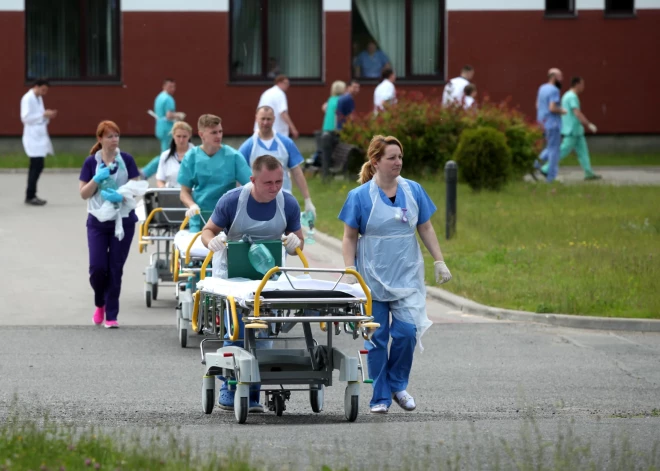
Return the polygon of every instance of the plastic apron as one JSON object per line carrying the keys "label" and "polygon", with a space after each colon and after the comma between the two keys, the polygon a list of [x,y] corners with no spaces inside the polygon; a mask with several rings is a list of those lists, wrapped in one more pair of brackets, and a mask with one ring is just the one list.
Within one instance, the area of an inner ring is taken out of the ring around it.
{"label": "plastic apron", "polygon": [[[286,228],[287,224],[284,207],[285,205],[284,196],[281,190],[276,197],[276,203],[277,207],[274,217],[268,221],[258,221],[253,219],[248,215],[247,208],[250,192],[253,187],[253,183],[248,183],[241,188],[237,206],[236,213],[233,221],[230,227],[227,238],[228,241],[240,241],[244,235],[249,235],[253,241],[280,239]],[[213,265],[212,276],[225,279],[228,278],[227,260],[227,251],[225,250],[219,253],[215,253],[213,257]]]}
{"label": "plastic apron", "polygon": [[417,332],[417,342],[423,351],[420,339],[425,332],[432,324],[426,313],[426,294],[424,278],[424,261],[416,236],[416,232],[419,210],[409,185],[403,178],[398,177],[397,181],[405,197],[406,208],[391,207],[383,202],[379,193],[379,188],[372,178],[369,188],[369,193],[372,203],[372,208],[365,231],[358,240],[357,264],[359,272],[370,289],[374,300],[389,303],[392,316],[401,321],[415,325]]}
{"label": "plastic apron", "polygon": [[[101,190],[111,188],[115,190],[128,182],[128,174],[125,163],[118,148],[116,153],[115,162],[118,166],[118,170],[102,183],[96,193],[92,197],[87,200],[87,204],[88,214],[92,211],[100,210],[105,201],[101,195]],[[97,172],[103,161],[101,151],[99,151],[95,154],[96,166],[96,170]]]}
{"label": "plastic apron", "polygon": [[274,132],[274,141],[277,145],[277,149],[272,151],[265,149],[258,144],[258,135],[256,132],[253,136],[253,143],[249,161],[250,166],[252,166],[253,162],[259,157],[263,155],[270,155],[278,159],[282,165],[284,172],[282,190],[292,194],[292,183],[290,178],[288,165],[289,159],[289,153],[281,140]]}

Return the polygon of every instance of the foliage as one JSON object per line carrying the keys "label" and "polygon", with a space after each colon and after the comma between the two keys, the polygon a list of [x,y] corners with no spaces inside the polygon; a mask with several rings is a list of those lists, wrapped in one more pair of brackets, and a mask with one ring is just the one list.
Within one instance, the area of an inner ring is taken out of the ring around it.
{"label": "foliage", "polygon": [[465,182],[474,190],[499,190],[505,185],[511,172],[511,152],[504,134],[496,129],[488,127],[480,127],[473,129],[466,129],[461,135],[458,146],[453,156],[458,165],[460,179]]}

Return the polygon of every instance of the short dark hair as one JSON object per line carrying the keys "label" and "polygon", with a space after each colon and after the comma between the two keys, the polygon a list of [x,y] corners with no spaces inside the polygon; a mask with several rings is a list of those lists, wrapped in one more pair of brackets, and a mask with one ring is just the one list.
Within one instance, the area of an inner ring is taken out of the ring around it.
{"label": "short dark hair", "polygon": [[276,84],[278,84],[286,80],[288,80],[288,78],[286,75],[280,74],[275,77],[274,82]]}
{"label": "short dark hair", "polygon": [[583,81],[583,78],[579,76],[573,76],[571,80],[571,87],[574,87],[579,84]]}
{"label": "short dark hair", "polygon": [[175,80],[172,78],[165,78],[163,81],[163,85],[164,85],[171,82],[171,83],[175,83]]}
{"label": "short dark hair", "polygon": [[471,96],[476,90],[476,85],[472,84],[469,84],[465,86],[464,91],[464,95],[467,96]]}
{"label": "short dark hair", "polygon": [[50,84],[48,80],[46,79],[36,79],[33,86],[50,86]]}
{"label": "short dark hair", "polygon": [[359,81],[356,79],[351,79],[348,83],[349,86],[354,84],[358,84],[359,86]]}
{"label": "short dark hair", "polygon": [[474,70],[472,66],[470,65],[464,65],[462,69],[462,72],[469,72]]}
{"label": "short dark hair", "polygon": [[273,156],[269,155],[263,155],[254,160],[252,165],[252,169],[253,175],[261,171],[264,167],[268,170],[272,171],[279,168],[283,168],[282,164],[279,159]]}
{"label": "short dark hair", "polygon": [[393,68],[386,67],[388,68],[383,69],[381,74],[381,78],[384,79],[389,79],[394,73],[392,69]]}

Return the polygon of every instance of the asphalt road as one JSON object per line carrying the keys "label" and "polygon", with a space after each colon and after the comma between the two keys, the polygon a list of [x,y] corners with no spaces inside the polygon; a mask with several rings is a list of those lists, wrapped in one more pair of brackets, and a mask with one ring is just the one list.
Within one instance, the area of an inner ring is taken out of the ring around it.
{"label": "asphalt road", "polygon": [[[415,396],[419,409],[409,414],[393,406],[387,416],[369,415],[370,386],[363,384],[359,416],[354,424],[343,418],[343,385],[337,382],[326,391],[325,411],[314,415],[305,393],[294,393],[282,418],[271,413],[250,415],[245,425],[236,425],[233,414],[215,409],[210,416],[202,414],[200,400],[201,374],[199,337],[191,337],[188,349],[179,348],[174,323],[174,290],[162,285],[159,299],[150,310],[144,306],[142,272],[148,257],[133,250],[126,265],[121,302],[120,329],[110,331],[92,326],[93,296],[88,283],[84,203],[77,195],[76,174],[44,174],[38,195],[50,201],[44,208],[23,206],[25,175],[0,174],[0,255],[5,271],[0,288],[0,418],[7,415],[16,394],[28,417],[41,417],[46,410],[54,420],[81,425],[96,425],[112,431],[129,431],[150,435],[171,427],[207,452],[222,453],[236,443],[258,463],[279,469],[345,465],[351,468],[418,469],[437,466],[442,453],[473,448],[465,457],[488,456],[473,449],[486,447],[489,439],[503,440],[520,447],[531,421],[538,427],[542,443],[556,444],[570,427],[581,442],[590,443],[595,456],[607,459],[611,449],[627,436],[638,450],[648,453],[660,436],[660,335],[578,330],[492,320],[459,313],[433,301],[427,304],[434,325],[423,338],[424,352],[417,351],[409,391]],[[317,243],[304,249],[312,266],[336,266],[338,256]],[[358,350],[362,344],[343,335],[335,338],[336,346],[349,352]]]}

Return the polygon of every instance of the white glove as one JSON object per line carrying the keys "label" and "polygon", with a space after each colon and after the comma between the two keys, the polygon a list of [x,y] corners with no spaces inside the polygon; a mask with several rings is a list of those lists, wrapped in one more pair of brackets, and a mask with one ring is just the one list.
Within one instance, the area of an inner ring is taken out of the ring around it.
{"label": "white glove", "polygon": [[597,128],[593,123],[589,123],[588,126],[589,130],[593,133],[595,133],[597,132]]}
{"label": "white glove", "polygon": [[184,121],[186,117],[186,114],[182,112],[175,112],[175,120],[180,121]]}
{"label": "white glove", "polygon": [[196,204],[194,204],[188,208],[185,214],[186,217],[190,218],[192,217],[200,212],[200,207]]}
{"label": "white glove", "polygon": [[296,248],[300,248],[301,242],[299,238],[296,234],[292,232],[292,233],[282,236],[282,240],[285,247],[286,252],[291,255],[296,254]]}
{"label": "white glove", "polygon": [[311,198],[308,198],[304,200],[304,204],[305,212],[309,211],[313,213],[314,219],[316,219],[316,211],[315,207],[312,202]]}
{"label": "white glove", "polygon": [[436,283],[442,284],[447,282],[451,280],[452,276],[446,265],[444,261],[435,261],[434,264],[435,277]]}
{"label": "white glove", "polygon": [[227,236],[226,236],[225,232],[219,232],[221,233],[209,241],[208,245],[208,249],[216,253],[223,251],[226,249]]}
{"label": "white glove", "polygon": [[[355,284],[358,282],[356,277],[355,276],[350,274],[347,274],[343,276],[342,281],[343,283],[350,284]],[[356,270],[356,266],[349,266],[345,268],[347,269],[351,269]]]}

